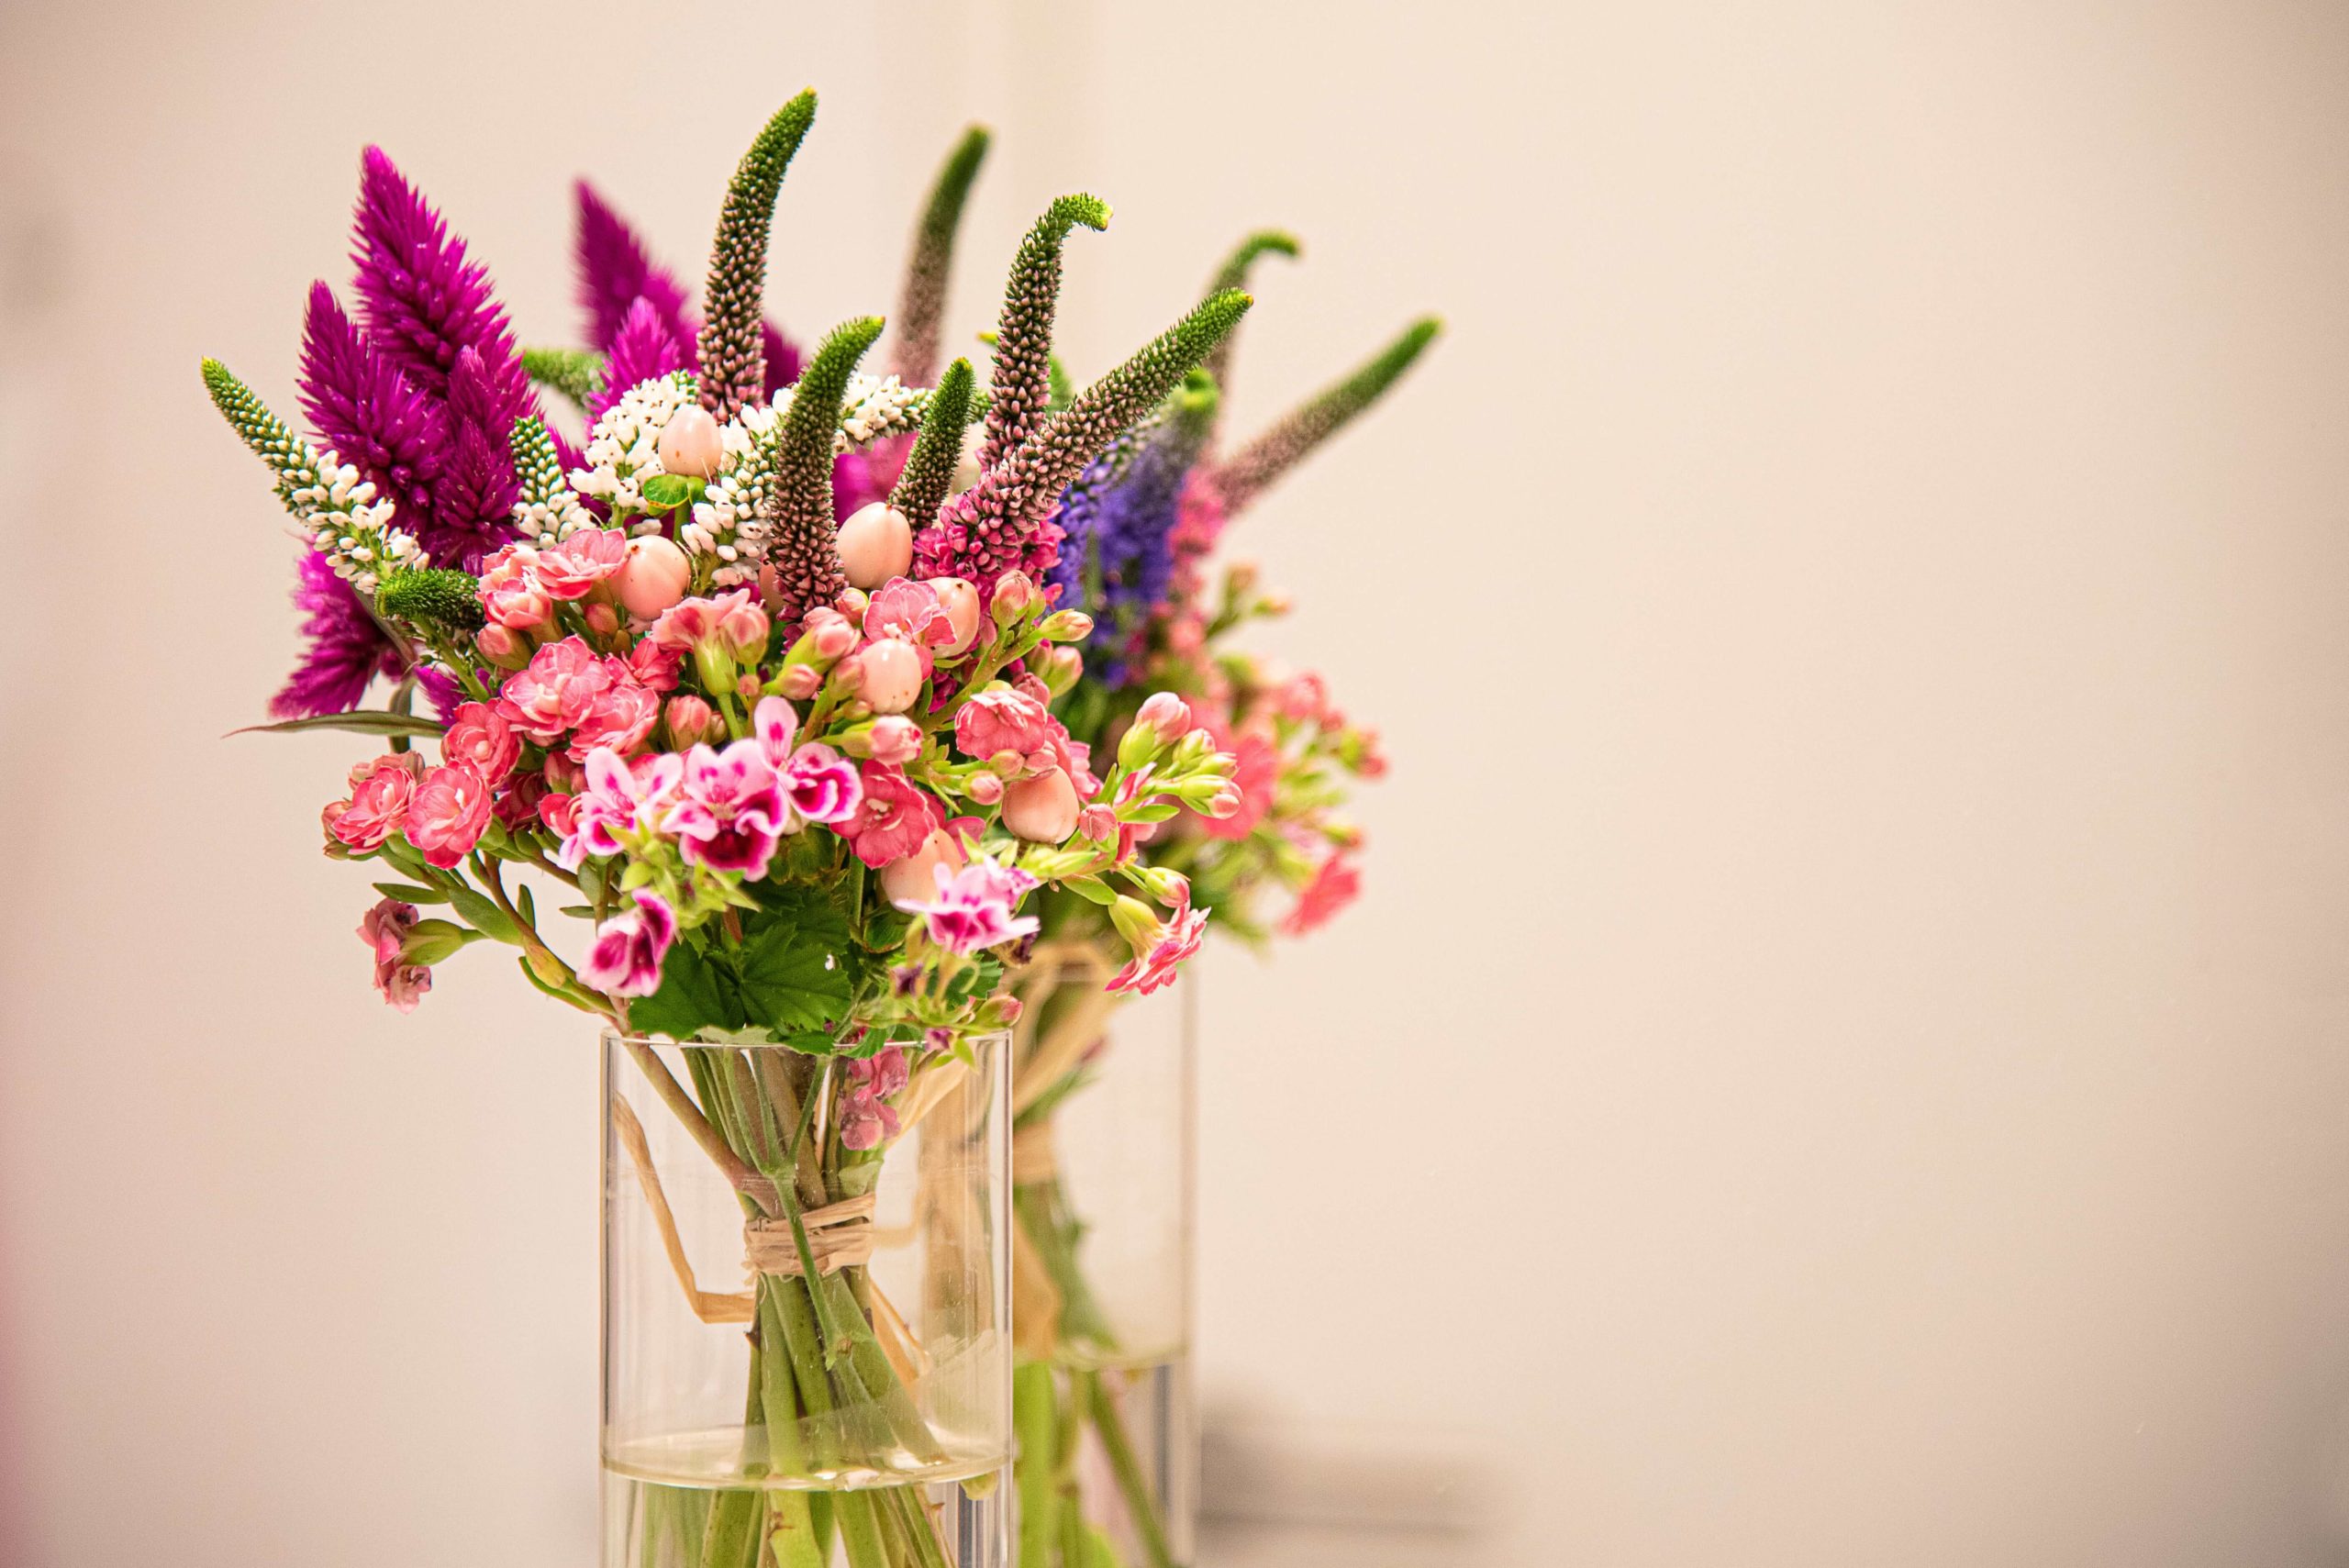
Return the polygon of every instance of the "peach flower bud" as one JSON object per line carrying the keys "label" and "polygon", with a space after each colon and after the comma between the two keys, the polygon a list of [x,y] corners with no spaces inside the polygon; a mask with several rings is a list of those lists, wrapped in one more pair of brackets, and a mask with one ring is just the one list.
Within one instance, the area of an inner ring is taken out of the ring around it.
{"label": "peach flower bud", "polygon": [[822,672],[810,665],[794,665],[783,671],[779,680],[780,695],[796,701],[804,701],[813,698],[822,687],[824,677]]}
{"label": "peach flower bud", "polygon": [[736,695],[747,704],[755,702],[762,694],[762,684],[755,673],[746,672],[738,678],[735,684]]}
{"label": "peach flower bud", "polygon": [[1001,775],[990,771],[980,771],[970,776],[964,791],[972,800],[983,806],[991,806],[1001,802],[1005,787]]}
{"label": "peach flower bud", "polygon": [[1030,657],[1030,663],[1041,669],[1041,678],[1050,693],[1056,695],[1063,694],[1074,687],[1082,675],[1084,667],[1082,656],[1074,647],[1052,645]]}
{"label": "peach flower bud", "polygon": [[1031,842],[1057,844],[1066,840],[1075,829],[1081,807],[1074,787],[1066,773],[1056,767],[1009,784],[1006,789],[1001,812],[1002,824],[1015,836]]}
{"label": "peach flower bud", "polygon": [[839,527],[835,541],[844,574],[852,586],[869,591],[904,573],[912,566],[914,536],[906,515],[879,501],[862,506]]}
{"label": "peach flower bud", "polygon": [[672,746],[674,750],[685,751],[706,737],[715,718],[714,712],[705,700],[690,694],[671,697],[664,709],[664,718]]}
{"label": "peach flower bud", "polygon": [[952,835],[941,828],[932,830],[913,852],[884,865],[881,875],[884,891],[892,904],[931,901],[939,896],[934,869],[942,865],[955,871],[963,865],[967,858]]}
{"label": "peach flower bud", "polygon": [[1242,802],[1241,794],[1237,787],[1227,784],[1219,788],[1206,806],[1205,815],[1217,819],[1228,818],[1238,811]]}
{"label": "peach flower bud", "polygon": [[494,624],[484,626],[475,636],[476,650],[494,665],[511,670],[519,670],[528,665],[531,658],[532,645],[528,638],[504,626]]}
{"label": "peach flower bud", "polygon": [[870,605],[870,596],[863,591],[852,587],[843,590],[834,600],[835,611],[848,618],[852,624],[860,624]]}
{"label": "peach flower bud", "polygon": [[608,637],[618,630],[619,623],[618,612],[611,605],[598,602],[587,605],[584,612],[584,618],[589,629],[596,635]]}
{"label": "peach flower bud", "polygon": [[1284,617],[1290,614],[1295,605],[1292,596],[1286,592],[1274,592],[1266,594],[1259,602],[1260,610],[1265,617]]}
{"label": "peach flower bud", "polygon": [[957,577],[941,577],[925,580],[937,595],[952,633],[951,641],[938,650],[940,653],[951,657],[965,651],[974,645],[983,618],[975,587],[966,580]]}
{"label": "peach flower bud", "polygon": [[814,637],[812,647],[817,656],[829,662],[842,658],[854,650],[859,639],[857,628],[843,617],[832,611],[824,621],[812,627]]}
{"label": "peach flower bud", "polygon": [[655,535],[633,538],[627,544],[623,560],[613,580],[619,600],[631,615],[649,621],[684,599],[691,583],[691,564],[683,550],[667,538]]}
{"label": "peach flower bud", "polygon": [[1174,693],[1163,691],[1153,695],[1145,701],[1138,713],[1138,723],[1152,727],[1163,740],[1173,740],[1183,737],[1194,728],[1194,719],[1186,704]]}
{"label": "peach flower bud", "polygon": [[911,762],[919,755],[923,743],[923,733],[916,722],[898,715],[887,715],[874,720],[869,745],[869,754],[874,761],[886,764],[901,764]]}
{"label": "peach flower bud", "polygon": [[1077,610],[1062,610],[1049,617],[1040,628],[1042,637],[1055,642],[1079,641],[1089,636],[1095,625],[1091,616]]}
{"label": "peach flower bud", "polygon": [[998,625],[1008,625],[1021,617],[1038,600],[1037,589],[1026,573],[1015,570],[1003,574],[996,583],[991,607],[993,617]]}
{"label": "peach flower bud", "polygon": [[859,694],[876,713],[897,714],[907,710],[918,695],[924,677],[918,651],[903,639],[886,638],[869,644],[856,662],[861,670]]}
{"label": "peach flower bud", "polygon": [[1077,829],[1085,839],[1093,840],[1108,840],[1115,835],[1117,821],[1113,808],[1107,805],[1096,804],[1083,807],[1079,815]]}
{"label": "peach flower bud", "polygon": [[1026,770],[1026,759],[1017,751],[1007,748],[992,754],[988,760],[989,768],[1006,780],[1016,777]]}
{"label": "peach flower bud", "polygon": [[723,436],[712,414],[696,403],[678,409],[663,427],[655,448],[662,468],[669,473],[709,479],[717,473],[723,456]]}

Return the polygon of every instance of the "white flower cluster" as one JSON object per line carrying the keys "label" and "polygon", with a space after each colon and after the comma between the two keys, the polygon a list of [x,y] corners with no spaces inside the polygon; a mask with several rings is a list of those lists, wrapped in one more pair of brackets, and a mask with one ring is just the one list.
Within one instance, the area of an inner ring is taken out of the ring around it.
{"label": "white flower cluster", "polygon": [[390,500],[377,500],[374,483],[362,479],[355,467],[340,463],[336,453],[304,448],[306,471],[293,467],[283,473],[284,494],[296,519],[314,547],[328,556],[334,571],[362,594],[373,594],[385,570],[420,568],[428,563],[425,553],[413,537],[389,525],[395,507]]}
{"label": "white flower cluster", "polygon": [[526,493],[512,510],[516,525],[525,536],[541,546],[554,544],[583,528],[598,526],[596,518],[580,505],[574,493],[567,487],[557,487],[551,495],[536,498]]}
{"label": "white flower cluster", "polygon": [[851,377],[842,406],[837,450],[842,451],[895,436],[915,432],[930,392],[905,387],[895,374],[876,378],[859,373]]}
{"label": "white flower cluster", "polygon": [[714,561],[709,582],[718,588],[730,587],[753,579],[765,554],[767,525],[761,512],[773,486],[774,448],[781,436],[780,409],[767,406],[746,407],[738,418],[728,422],[721,432],[724,451],[719,470],[677,533],[677,542],[690,556]]}
{"label": "white flower cluster", "polygon": [[[571,473],[571,487],[580,495],[602,497],[610,506],[616,522],[647,510],[641,492],[642,482],[663,473],[657,452],[657,439],[672,416],[696,397],[691,381],[681,373],[646,381],[630,389],[596,421],[583,455],[588,466]],[[640,517],[630,527],[637,533],[657,532],[662,525],[657,517]]]}

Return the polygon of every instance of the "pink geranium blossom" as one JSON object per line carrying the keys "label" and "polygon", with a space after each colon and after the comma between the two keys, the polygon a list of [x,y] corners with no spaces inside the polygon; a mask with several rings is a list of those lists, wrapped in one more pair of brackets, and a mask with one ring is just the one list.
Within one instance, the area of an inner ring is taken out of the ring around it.
{"label": "pink geranium blossom", "polygon": [[495,707],[507,720],[540,745],[552,742],[579,723],[615,678],[607,665],[618,662],[603,658],[575,635],[540,648],[525,668],[507,677]]}
{"label": "pink geranium blossom", "polygon": [[1036,932],[1041,928],[1038,917],[1013,915],[1020,898],[1038,884],[1036,878],[1020,869],[980,858],[954,871],[941,863],[934,869],[937,895],[928,902],[906,901],[899,907],[924,916],[930,939],[963,956]]}
{"label": "pink geranium blossom", "polygon": [[677,836],[685,860],[723,872],[738,872],[752,881],[763,876],[785,829],[787,810],[775,775],[754,741],[738,741],[720,751],[696,743],[685,756],[678,798],[662,821],[665,830]]}
{"label": "pink geranium blossom", "polygon": [[455,866],[474,848],[490,820],[491,800],[489,784],[469,762],[458,762],[429,770],[417,788],[409,807],[405,834],[430,864],[444,870]]}
{"label": "pink geranium blossom", "polygon": [[774,771],[793,817],[785,831],[795,831],[801,821],[838,825],[854,817],[864,800],[864,789],[855,764],[841,758],[831,747],[814,742],[794,747],[799,719],[790,702],[778,697],[765,697],[757,704],[752,715],[753,740],[769,767]]}
{"label": "pink geranium blossom", "polygon": [[1203,940],[1209,911],[1190,908],[1188,885],[1184,886],[1174,912],[1131,942],[1133,958],[1115,974],[1104,989],[1112,993],[1152,994],[1173,981],[1182,962],[1196,953]]}
{"label": "pink geranium blossom", "polygon": [[662,964],[677,931],[676,917],[668,903],[651,890],[640,889],[631,895],[637,909],[604,923],[578,973],[583,982],[615,996],[647,996],[659,989]]}
{"label": "pink geranium blossom", "polygon": [[349,777],[351,797],[328,806],[324,819],[328,831],[341,845],[362,851],[373,851],[405,825],[416,785],[424,772],[423,759],[414,752],[387,753],[352,770]]}
{"label": "pink geranium blossom", "polygon": [[1286,935],[1301,937],[1322,926],[1358,897],[1361,883],[1361,873],[1341,854],[1332,853],[1321,862],[1280,926]]}
{"label": "pink geranium blossom", "polygon": [[834,825],[868,867],[878,867],[913,852],[944,819],[936,800],[912,784],[897,767],[866,761],[860,773],[863,797],[860,808]]}
{"label": "pink geranium blossom", "polygon": [[626,537],[618,530],[600,528],[580,528],[558,543],[539,550],[533,571],[537,583],[550,597],[572,602],[584,598],[618,572],[625,559]]}
{"label": "pink geranium blossom", "polygon": [[432,984],[429,967],[402,963],[401,957],[407,935],[418,919],[418,910],[412,905],[385,896],[368,910],[357,933],[373,954],[373,983],[387,1003],[405,1014],[413,1011]]}
{"label": "pink geranium blossom", "polygon": [[565,870],[575,870],[588,855],[617,855],[627,848],[621,838],[655,830],[674,801],[682,781],[683,759],[675,753],[648,753],[630,762],[609,749],[598,749],[585,758],[583,788],[574,795],[551,795],[541,806],[541,817],[565,834],[554,858]]}
{"label": "pink geranium blossom", "polygon": [[466,762],[487,782],[494,784],[503,781],[518,761],[521,744],[509,720],[484,703],[466,702],[457,706],[442,743],[442,757],[447,762]]}

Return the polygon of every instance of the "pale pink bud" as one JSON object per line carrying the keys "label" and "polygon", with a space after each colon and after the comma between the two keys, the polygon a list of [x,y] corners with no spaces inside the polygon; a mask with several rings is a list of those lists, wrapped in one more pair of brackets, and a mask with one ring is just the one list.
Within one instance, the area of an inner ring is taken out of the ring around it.
{"label": "pale pink bud", "polygon": [[1081,641],[1091,634],[1094,627],[1093,617],[1081,611],[1072,609],[1059,611],[1044,620],[1040,629],[1043,638],[1055,642]]}
{"label": "pale pink bud", "polygon": [[684,599],[690,586],[692,566],[683,550],[668,538],[656,535],[633,538],[627,544],[624,559],[613,580],[619,601],[634,616],[649,621]]}
{"label": "pale pink bud", "polygon": [[1276,591],[1265,595],[1259,602],[1263,615],[1273,617],[1284,617],[1291,613],[1295,604],[1292,597],[1287,592]]}
{"label": "pale pink bud", "polygon": [[909,570],[913,556],[913,536],[907,517],[878,500],[863,506],[838,527],[835,541],[844,575],[855,588],[870,591]]}
{"label": "pale pink bud", "polygon": [[975,587],[966,580],[957,577],[941,577],[926,580],[936,595],[952,633],[951,641],[937,651],[949,658],[969,651],[975,639],[983,618]]}
{"label": "pale pink bud", "polygon": [[746,673],[738,677],[735,686],[736,694],[746,703],[754,703],[762,693],[762,684],[755,673]]}
{"label": "pale pink bud", "polygon": [[853,650],[859,639],[857,628],[837,612],[826,612],[827,618],[820,623],[813,623],[812,614],[810,629],[814,632],[813,650],[818,656],[829,662],[840,660]]}
{"label": "pale pink bud", "polygon": [[696,695],[683,695],[670,698],[664,709],[664,718],[673,748],[684,751],[706,737],[715,719],[714,712],[706,701]]}
{"label": "pale pink bud", "polygon": [[529,639],[507,627],[494,623],[484,626],[475,636],[476,650],[494,665],[511,670],[518,670],[528,665],[532,655],[532,646]]}
{"label": "pale pink bud", "polygon": [[988,760],[990,768],[1006,779],[1016,777],[1026,770],[1026,759],[1015,750],[1006,749],[993,753]]}
{"label": "pale pink bud", "polygon": [[596,635],[608,637],[618,629],[618,613],[611,605],[598,602],[587,605],[584,612],[584,618],[589,629]]}
{"label": "pale pink bud", "polygon": [[1148,698],[1139,710],[1138,722],[1151,727],[1165,740],[1180,739],[1194,728],[1194,719],[1186,704],[1175,693],[1161,691]]}
{"label": "pale pink bud", "polygon": [[874,720],[872,728],[869,755],[875,761],[886,764],[901,764],[911,762],[919,755],[923,743],[923,733],[918,725],[910,719],[898,715],[886,715]]}
{"label": "pale pink bud", "polygon": [[1219,788],[1208,804],[1205,815],[1219,819],[1230,817],[1239,810],[1242,801],[1241,792],[1235,786],[1227,784]]}
{"label": "pale pink bud", "polygon": [[955,838],[942,828],[933,829],[913,852],[884,866],[881,874],[884,892],[893,905],[932,900],[940,896],[934,870],[941,866],[956,871],[966,863],[966,856]]}
{"label": "pale pink bud", "polygon": [[1003,574],[996,583],[991,608],[994,618],[1000,625],[1008,625],[1020,617],[1036,602],[1038,595],[1034,584],[1025,573],[1015,570]]}
{"label": "pale pink bud", "polygon": [[1000,811],[1002,823],[1015,836],[1031,842],[1057,844],[1066,840],[1075,829],[1081,807],[1074,784],[1065,773],[1057,767],[1008,785]]}
{"label": "pale pink bud", "polygon": [[836,612],[844,616],[853,624],[860,624],[870,605],[870,596],[860,589],[850,587],[842,591],[833,602]]}
{"label": "pale pink bud", "polygon": [[869,644],[856,662],[861,670],[860,695],[876,713],[900,714],[912,705],[920,691],[924,676],[918,650],[901,639],[886,638]]}
{"label": "pale pink bud", "polygon": [[718,472],[724,453],[722,433],[714,417],[698,404],[689,404],[672,415],[658,439],[656,450],[662,469],[670,473],[709,479]]}
{"label": "pale pink bud", "polygon": [[991,806],[1001,802],[1005,787],[1001,775],[990,771],[982,771],[972,774],[965,787],[965,792],[972,800],[983,806]]}
{"label": "pale pink bud", "polygon": [[736,659],[752,659],[763,651],[769,635],[771,623],[765,611],[747,599],[727,610],[714,627],[715,634]]}
{"label": "pale pink bud", "polygon": [[805,701],[814,697],[822,687],[824,673],[811,665],[796,665],[786,668],[782,673],[779,684],[782,695],[798,701]]}
{"label": "pale pink bud", "polygon": [[1116,834],[1117,821],[1113,808],[1107,805],[1096,804],[1083,807],[1078,818],[1077,831],[1088,840],[1108,840]]}

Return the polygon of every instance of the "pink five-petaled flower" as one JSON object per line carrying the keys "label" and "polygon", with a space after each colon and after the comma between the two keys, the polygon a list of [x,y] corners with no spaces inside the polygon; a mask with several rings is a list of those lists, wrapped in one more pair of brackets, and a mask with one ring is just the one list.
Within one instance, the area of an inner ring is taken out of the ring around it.
{"label": "pink five-petaled flower", "polygon": [[628,662],[607,655],[603,663],[610,681],[577,718],[568,755],[582,762],[589,752],[601,747],[626,754],[642,743],[651,733],[661,715],[661,699],[653,690],[637,682]]}
{"label": "pink five-petaled flower", "polygon": [[1296,904],[1281,922],[1281,929],[1289,936],[1303,936],[1321,926],[1353,901],[1359,894],[1362,874],[1341,853],[1332,853],[1319,863],[1310,880],[1299,893]]}
{"label": "pink five-petaled flower", "polygon": [[763,757],[776,774],[794,819],[784,829],[795,832],[800,820],[840,825],[857,816],[865,793],[855,764],[841,757],[831,747],[814,742],[793,747],[799,718],[789,702],[778,696],[761,699],[753,712],[753,739]]}
{"label": "pink five-petaled flower", "polygon": [[861,767],[862,806],[834,825],[867,867],[877,867],[914,852],[944,820],[937,802],[911,783],[897,767],[867,761]]}
{"label": "pink five-petaled flower", "polygon": [[374,962],[373,983],[387,1003],[403,1013],[411,1012],[432,985],[429,968],[400,962],[407,934],[417,921],[418,912],[415,906],[385,896],[368,910],[357,933],[373,951]]}
{"label": "pink five-petaled flower", "polygon": [[646,888],[632,893],[637,910],[607,921],[600,929],[579,971],[580,978],[592,987],[618,996],[649,996],[660,987],[662,964],[677,931],[675,914],[668,902]]}
{"label": "pink five-petaled flower", "polygon": [[1008,751],[1024,756],[1049,748],[1053,739],[1053,720],[1041,701],[1028,693],[1011,686],[985,688],[969,698],[955,716],[955,743],[966,757],[981,761]]}
{"label": "pink five-petaled flower", "polygon": [[533,572],[539,584],[551,598],[570,601],[583,599],[618,571],[625,558],[626,536],[618,530],[600,528],[579,528],[564,539],[539,550]]}
{"label": "pink five-petaled flower", "polygon": [[387,753],[353,769],[349,776],[351,797],[328,805],[322,819],[333,840],[351,849],[364,851],[377,850],[389,836],[404,828],[416,784],[423,773],[424,761],[417,752]]}
{"label": "pink five-petaled flower", "polygon": [[683,759],[675,753],[648,753],[630,762],[609,749],[598,749],[586,757],[582,789],[573,795],[550,795],[540,807],[541,818],[564,835],[554,858],[563,869],[575,871],[588,855],[615,855],[627,848],[619,836],[657,828],[674,800],[682,780]]}
{"label": "pink five-petaled flower", "polygon": [[443,761],[468,762],[493,786],[505,779],[519,757],[520,741],[509,721],[484,703],[466,702],[457,707],[442,742]]}
{"label": "pink five-petaled flower", "polygon": [[489,784],[470,762],[455,762],[426,772],[409,804],[405,831],[407,838],[430,865],[446,870],[458,864],[478,841],[490,819],[492,801]]}
{"label": "pink five-petaled flower", "polygon": [[525,667],[507,677],[495,706],[499,714],[536,742],[549,744],[580,723],[615,678],[609,665],[618,662],[599,657],[584,640],[574,635],[538,649]]}
{"label": "pink five-petaled flower", "polygon": [[899,907],[924,916],[930,939],[963,956],[1036,932],[1041,928],[1038,917],[1014,916],[1019,898],[1038,884],[1036,878],[1020,869],[979,858],[955,871],[941,863],[934,868],[936,896],[929,901],[904,901]]}
{"label": "pink five-petaled flower", "polygon": [[489,622],[515,631],[527,631],[550,623],[553,615],[552,599],[540,584],[533,572],[539,556],[533,547],[517,544],[504,548],[485,561],[477,593]]}
{"label": "pink five-petaled flower", "polygon": [[777,779],[755,741],[744,740],[718,751],[697,743],[685,754],[678,800],[663,817],[663,829],[677,836],[685,860],[720,872],[738,872],[752,881],[763,876],[785,829],[786,809]]}
{"label": "pink five-petaled flower", "polygon": [[1192,909],[1187,884],[1181,891],[1176,906],[1163,922],[1152,919],[1141,929],[1127,933],[1134,956],[1104,987],[1110,993],[1130,992],[1146,996],[1172,982],[1182,962],[1196,952],[1203,940],[1209,911]]}

